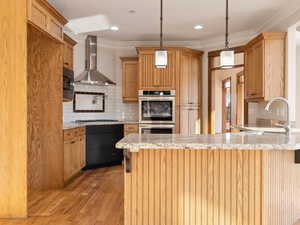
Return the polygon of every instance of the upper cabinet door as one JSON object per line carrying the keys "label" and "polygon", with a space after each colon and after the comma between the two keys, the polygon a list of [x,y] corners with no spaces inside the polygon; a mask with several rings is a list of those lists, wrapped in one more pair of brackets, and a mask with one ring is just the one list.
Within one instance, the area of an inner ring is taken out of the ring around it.
{"label": "upper cabinet door", "polygon": [[64,49],[64,66],[70,69],[73,69],[73,48],[70,44],[66,43],[65,42]]}
{"label": "upper cabinet door", "polygon": [[64,25],[68,22],[47,0],[28,0],[28,21],[35,26],[49,34],[51,37],[62,42],[63,42],[63,29]]}
{"label": "upper cabinet door", "polygon": [[263,33],[258,36],[246,45],[245,64],[245,86],[246,100],[251,101],[267,101],[275,97],[284,97],[285,81],[285,60],[286,56],[285,47],[286,37],[286,33],[282,32],[277,32],[273,33]]}
{"label": "upper cabinet door", "polygon": [[175,90],[175,86],[176,82],[175,83],[176,75],[176,52],[174,51],[168,51],[168,66],[164,69],[157,69],[159,78],[158,79],[159,85],[161,89],[170,89]]}
{"label": "upper cabinet door", "polygon": [[76,41],[75,41],[68,36],[69,35],[64,34],[64,67],[69,68],[67,69],[73,70],[73,47],[77,44]]}
{"label": "upper cabinet door", "polygon": [[201,57],[197,55],[187,54],[182,54],[181,63],[180,87],[180,104],[183,105],[198,105],[200,104],[201,82]]}
{"label": "upper cabinet door", "polygon": [[140,52],[139,57],[139,90],[172,90],[176,88],[176,51],[168,51],[168,66],[165,68],[156,68],[155,63],[155,54],[154,50],[149,50]]}
{"label": "upper cabinet door", "polygon": [[138,100],[138,81],[137,83],[138,77],[138,58],[136,57],[124,57],[126,58],[121,58],[122,62],[122,68],[123,78],[122,76],[123,84],[122,90],[123,92],[123,102],[137,102]]}
{"label": "upper cabinet door", "polygon": [[153,88],[154,85],[158,85],[157,81],[157,77],[156,80],[154,74],[156,72],[154,66],[154,54],[152,53],[144,53],[139,55],[139,88],[140,90],[144,90]]}
{"label": "upper cabinet door", "polygon": [[192,55],[191,60],[191,70],[189,82],[189,104],[198,105],[200,104],[201,100],[201,94],[202,90],[201,85],[201,57],[200,57],[197,55]]}
{"label": "upper cabinet door", "polygon": [[260,42],[254,46],[246,51],[246,67],[245,71],[246,81],[246,87],[247,85],[246,92],[247,98],[250,99],[254,98],[255,99],[264,97],[263,86],[263,80],[264,76],[263,71],[263,42]]}

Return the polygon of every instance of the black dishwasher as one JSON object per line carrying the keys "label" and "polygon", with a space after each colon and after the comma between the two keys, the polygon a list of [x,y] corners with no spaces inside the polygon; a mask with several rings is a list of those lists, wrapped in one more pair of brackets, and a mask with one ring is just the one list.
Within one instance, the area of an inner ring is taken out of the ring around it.
{"label": "black dishwasher", "polygon": [[91,126],[86,126],[86,165],[85,169],[91,169],[121,164],[123,159],[123,154],[122,150],[116,148],[115,146],[117,142],[123,138],[123,125],[95,125]]}

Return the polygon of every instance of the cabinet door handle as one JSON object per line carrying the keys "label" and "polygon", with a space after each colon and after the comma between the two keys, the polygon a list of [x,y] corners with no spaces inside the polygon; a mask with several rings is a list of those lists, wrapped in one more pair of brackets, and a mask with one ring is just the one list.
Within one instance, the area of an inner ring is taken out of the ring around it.
{"label": "cabinet door handle", "polygon": [[71,144],[75,144],[76,142],[77,141],[72,141]]}

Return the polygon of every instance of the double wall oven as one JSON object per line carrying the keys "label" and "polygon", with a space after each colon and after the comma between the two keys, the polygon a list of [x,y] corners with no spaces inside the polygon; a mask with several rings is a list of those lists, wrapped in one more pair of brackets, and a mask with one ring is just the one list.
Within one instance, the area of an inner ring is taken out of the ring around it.
{"label": "double wall oven", "polygon": [[175,112],[176,112],[175,108],[176,104],[175,98],[175,90],[156,91],[140,90],[139,93],[139,115],[140,133],[162,133],[160,134],[166,133],[166,134],[170,133],[174,133],[175,129],[175,119],[176,117]]}

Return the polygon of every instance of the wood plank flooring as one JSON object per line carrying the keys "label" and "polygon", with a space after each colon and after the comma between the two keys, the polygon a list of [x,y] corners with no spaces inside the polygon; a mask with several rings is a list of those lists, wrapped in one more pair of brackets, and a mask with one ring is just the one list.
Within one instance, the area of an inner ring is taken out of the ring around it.
{"label": "wood plank flooring", "polygon": [[29,198],[29,219],[14,219],[8,220],[0,219],[0,225],[123,225],[124,212],[123,201],[124,184],[123,170],[121,166],[115,166],[117,167],[104,168],[96,170],[83,172],[83,174],[62,190],[34,193]]}

